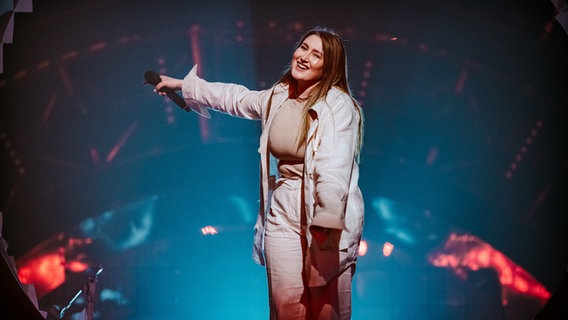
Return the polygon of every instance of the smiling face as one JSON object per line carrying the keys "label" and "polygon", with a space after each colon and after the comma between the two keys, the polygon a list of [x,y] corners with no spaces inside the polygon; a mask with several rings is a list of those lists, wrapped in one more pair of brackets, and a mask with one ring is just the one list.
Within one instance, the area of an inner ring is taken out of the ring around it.
{"label": "smiling face", "polygon": [[317,35],[313,34],[304,39],[304,40],[294,52],[292,57],[291,68],[291,74],[298,84],[298,93],[300,93],[314,84],[321,80],[324,66],[323,47],[321,38]]}

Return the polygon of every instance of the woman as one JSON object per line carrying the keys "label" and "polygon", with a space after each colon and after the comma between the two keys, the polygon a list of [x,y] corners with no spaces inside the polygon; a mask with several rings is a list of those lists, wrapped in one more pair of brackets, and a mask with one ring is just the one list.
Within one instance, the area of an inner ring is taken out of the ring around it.
{"label": "woman", "polygon": [[269,290],[270,319],[349,319],[351,315],[351,286],[363,226],[364,212],[363,200],[358,184],[358,159],[362,142],[363,120],[361,108],[351,95],[347,80],[347,68],[345,50],[342,40],[334,31],[324,28],[316,28],[307,32],[300,40],[293,54],[290,65],[283,77],[269,90],[253,91],[240,85],[205,81],[197,77],[195,65],[183,80],[161,75],[161,82],[156,85],[156,92],[163,94],[163,89],[181,90],[185,101],[190,107],[205,105],[215,110],[235,116],[263,121],[260,139],[261,179],[260,208],[255,228],[253,259],[258,263],[266,266]]}

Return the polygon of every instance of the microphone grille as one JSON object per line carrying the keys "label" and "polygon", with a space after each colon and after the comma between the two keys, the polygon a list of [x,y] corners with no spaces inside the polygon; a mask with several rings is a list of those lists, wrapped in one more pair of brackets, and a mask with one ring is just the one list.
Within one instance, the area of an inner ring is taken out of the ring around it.
{"label": "microphone grille", "polygon": [[156,85],[160,82],[161,82],[161,79],[157,73],[153,71],[149,70],[145,72],[144,77],[147,83],[149,83],[155,86]]}

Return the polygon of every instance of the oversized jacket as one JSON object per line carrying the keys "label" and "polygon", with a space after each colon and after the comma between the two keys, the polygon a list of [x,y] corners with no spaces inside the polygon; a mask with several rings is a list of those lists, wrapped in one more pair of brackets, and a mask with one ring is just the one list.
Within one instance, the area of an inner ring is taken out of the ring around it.
{"label": "oversized jacket", "polygon": [[[339,252],[330,253],[327,257],[325,252],[312,252],[312,257],[308,261],[313,265],[309,285],[321,285],[338,273],[356,262],[364,221],[364,205],[362,195],[358,185],[359,171],[356,155],[361,114],[349,95],[337,88],[332,88],[325,98],[315,103],[311,108],[310,113],[313,119],[308,131],[303,174],[303,189],[304,207],[308,227],[315,226],[342,230],[339,243]],[[218,111],[242,118],[259,120],[263,123],[259,149],[260,157],[260,194],[259,211],[254,230],[253,257],[255,262],[264,265],[263,242],[265,218],[270,206],[270,199],[278,173],[268,149],[268,133],[276,111],[288,97],[288,87],[284,84],[278,84],[270,89],[258,91],[250,90],[243,86],[235,84],[205,81],[197,76],[197,66],[194,66],[183,80],[182,87],[182,94],[187,104],[193,108],[206,106]],[[308,246],[311,247],[311,235],[307,231]],[[329,262],[330,257],[340,261]]]}

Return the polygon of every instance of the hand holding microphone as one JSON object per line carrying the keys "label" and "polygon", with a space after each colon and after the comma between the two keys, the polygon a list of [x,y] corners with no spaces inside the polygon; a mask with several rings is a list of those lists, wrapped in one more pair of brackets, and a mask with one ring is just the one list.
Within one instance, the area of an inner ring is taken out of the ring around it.
{"label": "hand holding microphone", "polygon": [[158,86],[158,84],[162,83],[162,79],[155,71],[147,70],[144,75],[145,80],[144,84],[150,84],[156,87],[156,91],[161,95],[165,95],[178,105],[181,108],[189,112],[191,111],[191,108],[188,108],[184,100],[181,96],[177,94],[173,88],[177,88],[181,89],[181,84],[182,80],[172,78],[164,76],[167,80],[163,82],[163,85]]}
{"label": "hand holding microphone", "polygon": [[170,77],[164,75],[160,76],[155,72],[150,70],[145,72],[144,76],[145,80],[144,84],[150,84],[154,86],[157,93],[163,96],[165,95],[177,104],[181,108],[187,112],[193,110],[201,116],[205,118],[210,118],[210,115],[206,107],[200,105],[199,102],[191,99],[186,102],[183,97],[175,92],[182,89],[183,80]]}

